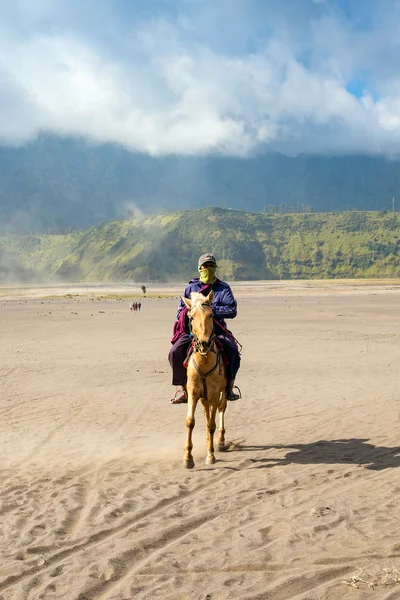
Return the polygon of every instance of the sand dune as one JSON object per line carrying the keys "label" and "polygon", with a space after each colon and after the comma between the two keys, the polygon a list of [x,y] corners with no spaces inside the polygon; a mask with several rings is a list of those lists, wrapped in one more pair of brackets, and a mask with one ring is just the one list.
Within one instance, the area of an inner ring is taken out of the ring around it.
{"label": "sand dune", "polygon": [[[228,406],[226,422],[230,447],[213,466],[205,466],[205,431],[202,410],[198,408],[194,442],[195,470],[182,468],[185,407],[169,405],[172,390],[167,356],[176,298],[146,298],[140,314],[129,311],[129,300],[107,299],[105,288],[0,289],[0,457],[0,597],[4,600],[132,600],[234,600],[336,600],[340,598],[386,600],[400,599],[400,318],[399,314],[400,286],[395,283],[278,283],[235,285],[240,311],[231,328],[244,346],[239,382],[244,399]],[[180,294],[178,285],[158,289],[160,293]]]}

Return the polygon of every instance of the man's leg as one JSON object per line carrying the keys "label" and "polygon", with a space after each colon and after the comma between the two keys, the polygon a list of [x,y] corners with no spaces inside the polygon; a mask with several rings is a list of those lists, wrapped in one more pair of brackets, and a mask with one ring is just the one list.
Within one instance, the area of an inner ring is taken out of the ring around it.
{"label": "man's leg", "polygon": [[177,340],[171,348],[168,356],[172,371],[172,385],[181,386],[182,389],[176,393],[175,398],[170,402],[175,403],[180,403],[188,401],[185,388],[187,373],[183,363],[184,363],[190,345],[193,339],[188,334],[184,334]]}
{"label": "man's leg", "polygon": [[240,398],[240,394],[233,392],[234,384],[236,376],[240,366],[240,356],[239,352],[238,347],[234,339],[226,335],[222,335],[218,337],[222,343],[227,360],[228,359],[229,363],[226,368],[227,370],[227,400],[236,400]]}

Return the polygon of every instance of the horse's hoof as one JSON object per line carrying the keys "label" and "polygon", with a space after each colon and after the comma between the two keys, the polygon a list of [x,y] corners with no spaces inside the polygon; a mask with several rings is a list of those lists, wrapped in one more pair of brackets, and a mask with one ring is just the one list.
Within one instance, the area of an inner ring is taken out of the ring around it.
{"label": "horse's hoof", "polygon": [[219,443],[218,446],[218,451],[222,452],[226,451],[226,447],[225,443]]}
{"label": "horse's hoof", "polygon": [[184,467],[188,469],[190,469],[194,468],[195,464],[193,459],[189,460],[184,460],[183,463]]}
{"label": "horse's hoof", "polygon": [[212,457],[207,457],[206,460],[206,464],[208,465],[213,464],[217,461],[216,460],[214,456]]}

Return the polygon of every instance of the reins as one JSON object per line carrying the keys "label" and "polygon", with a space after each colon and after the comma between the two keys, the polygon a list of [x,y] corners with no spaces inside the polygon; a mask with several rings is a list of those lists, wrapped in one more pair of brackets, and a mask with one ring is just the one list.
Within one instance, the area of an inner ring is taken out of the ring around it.
{"label": "reins", "polygon": [[224,332],[228,334],[228,336],[232,338],[237,344],[239,348],[239,354],[241,353],[242,349],[242,345],[235,337],[230,331],[217,321],[214,321]]}
{"label": "reins", "polygon": [[[213,330],[212,335],[211,337],[215,337],[215,324],[217,324],[222,330],[223,331],[237,343],[239,351],[239,354],[241,354],[243,346],[242,345],[232,333],[231,331],[226,328],[218,321],[213,319],[214,326]],[[190,316],[189,317],[189,333],[193,338],[196,345],[196,339],[192,331],[191,320],[192,320]],[[206,303],[202,303],[196,306],[207,306],[211,308],[213,307],[210,304]]]}

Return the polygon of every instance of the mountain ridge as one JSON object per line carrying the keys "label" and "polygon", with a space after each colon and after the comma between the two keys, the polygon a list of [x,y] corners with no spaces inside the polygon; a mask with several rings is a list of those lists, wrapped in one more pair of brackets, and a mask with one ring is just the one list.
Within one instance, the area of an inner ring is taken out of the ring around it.
{"label": "mountain ridge", "polygon": [[171,156],[157,157],[131,152],[118,145],[95,145],[81,138],[62,138],[52,135],[42,135],[27,145],[19,147],[0,147],[0,227],[2,231],[37,232],[69,228],[76,229],[94,226],[106,221],[127,218],[135,214],[152,214],[216,206],[251,212],[303,212],[307,210],[318,212],[338,212],[353,209],[365,211],[391,209],[392,199],[400,188],[400,161],[371,155],[317,156],[303,154],[293,157],[275,152],[244,158],[221,156]]}

